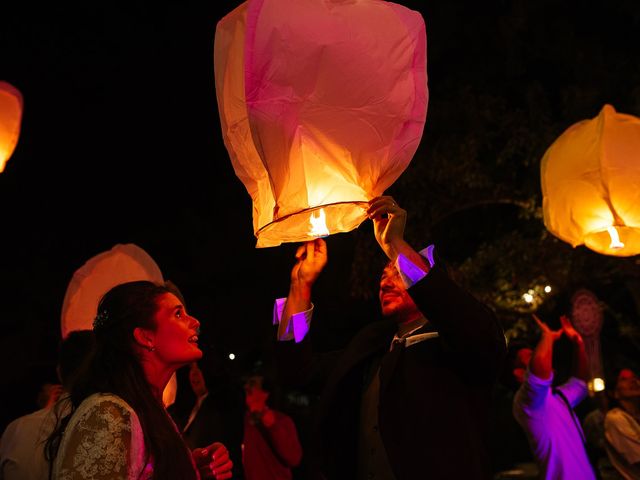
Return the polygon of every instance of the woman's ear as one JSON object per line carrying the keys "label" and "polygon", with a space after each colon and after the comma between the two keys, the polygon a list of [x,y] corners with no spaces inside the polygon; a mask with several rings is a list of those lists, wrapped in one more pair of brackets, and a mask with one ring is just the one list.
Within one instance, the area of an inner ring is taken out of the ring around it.
{"label": "woman's ear", "polygon": [[154,342],[154,338],[153,334],[150,330],[144,329],[140,327],[136,327],[133,333],[134,339],[139,346],[149,351],[153,351],[155,349]]}

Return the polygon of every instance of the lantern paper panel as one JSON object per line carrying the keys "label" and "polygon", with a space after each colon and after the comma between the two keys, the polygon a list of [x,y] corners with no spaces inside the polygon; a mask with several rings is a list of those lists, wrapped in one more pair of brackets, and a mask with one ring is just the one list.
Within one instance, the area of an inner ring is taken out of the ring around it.
{"label": "lantern paper panel", "polygon": [[133,244],[117,244],[110,250],[101,253],[91,258],[81,267],[75,271],[65,293],[61,317],[61,329],[63,339],[73,330],[92,329],[99,302],[103,295],[113,287],[119,284],[132,281],[145,280],[160,283],[164,282],[162,274],[157,264],[144,250]]}
{"label": "lantern paper panel", "polygon": [[23,108],[23,99],[21,93],[14,87],[6,82],[0,81],[0,173],[4,171],[6,164],[13,153],[19,139]]}
{"label": "lantern paper panel", "polygon": [[549,148],[542,159],[541,168],[544,220],[546,227],[551,233],[575,247],[582,244],[599,253],[622,257],[640,254],[640,119],[630,115],[617,113],[611,105],[605,105],[597,117],[579,122],[568,128]]}
{"label": "lantern paper panel", "polygon": [[[426,67],[426,34],[424,22],[420,14],[397,4],[372,0],[339,1],[303,0],[248,0],[222,19],[216,29],[214,60],[216,88],[223,137],[236,174],[245,186],[253,201],[253,225],[258,247],[276,246],[284,242],[306,241],[320,235],[351,231],[366,219],[366,201],[382,194],[406,169],[420,143],[426,117],[428,98]],[[311,229],[314,223],[321,223],[320,231]]]}

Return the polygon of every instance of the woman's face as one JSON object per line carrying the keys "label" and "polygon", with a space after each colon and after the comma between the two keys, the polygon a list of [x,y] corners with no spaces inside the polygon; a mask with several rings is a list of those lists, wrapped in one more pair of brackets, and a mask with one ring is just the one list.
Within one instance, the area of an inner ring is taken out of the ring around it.
{"label": "woman's face", "polygon": [[153,334],[153,340],[154,352],[157,358],[167,365],[180,366],[199,360],[203,355],[197,344],[200,322],[192,316],[188,315],[181,301],[174,294],[166,293],[158,297],[157,304],[158,309],[155,315],[156,328]]}
{"label": "woman's face", "polygon": [[620,400],[627,400],[640,397],[640,380],[633,370],[627,368],[620,370],[615,390],[615,397]]}

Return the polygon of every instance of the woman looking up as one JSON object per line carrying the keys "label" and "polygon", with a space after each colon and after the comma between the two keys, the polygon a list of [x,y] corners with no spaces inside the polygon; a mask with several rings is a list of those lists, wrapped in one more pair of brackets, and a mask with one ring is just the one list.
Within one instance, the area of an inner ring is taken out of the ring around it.
{"label": "woman looking up", "polygon": [[105,294],[99,303],[94,325],[96,351],[88,367],[79,375],[70,392],[71,413],[60,420],[57,429],[48,440],[47,451],[52,464],[52,478],[59,480],[86,479],[187,479],[210,478],[221,480],[231,478],[232,463],[224,446],[218,443],[190,452],[162,403],[162,392],[173,373],[179,368],[201,358],[202,352],[198,346],[199,321],[188,314],[178,291],[170,284],[157,284],[147,281],[136,281],[118,285]]}

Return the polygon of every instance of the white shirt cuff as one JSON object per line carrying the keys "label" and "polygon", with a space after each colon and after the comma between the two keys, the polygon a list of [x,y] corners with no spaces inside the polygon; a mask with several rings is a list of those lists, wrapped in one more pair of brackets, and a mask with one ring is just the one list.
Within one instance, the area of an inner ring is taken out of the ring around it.
{"label": "white shirt cuff", "polygon": [[[296,313],[292,315],[286,331],[278,337],[278,341],[286,341],[295,340],[297,344],[304,339],[309,331],[314,307],[313,303],[308,310]],[[286,297],[275,299],[273,318],[273,325],[279,325],[282,318],[284,307],[286,303]]]}
{"label": "white shirt cuff", "polygon": [[[399,254],[396,260],[395,265],[399,273],[405,288],[409,288],[426,276],[428,272],[426,272],[421,268],[410,261],[407,257],[402,254]],[[434,245],[430,245],[426,248],[419,251],[420,255],[426,258],[429,263],[430,267],[433,267],[435,263],[434,258]]]}

